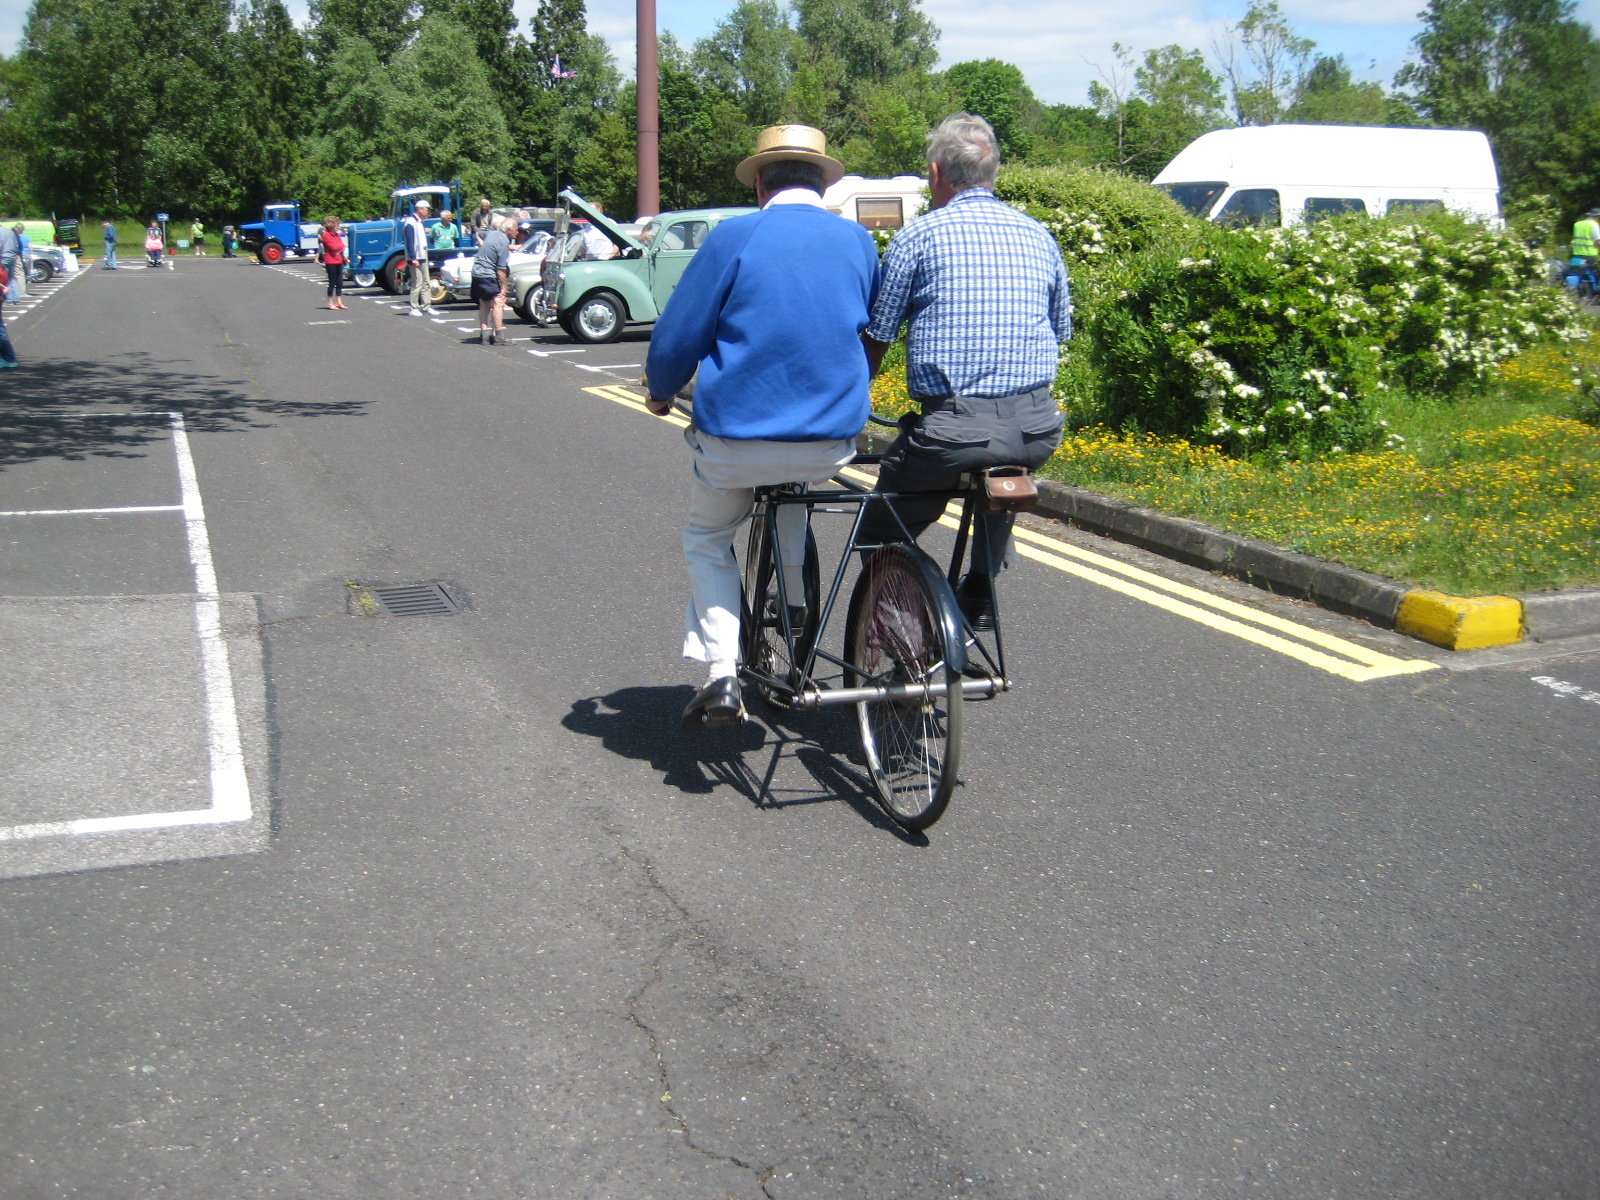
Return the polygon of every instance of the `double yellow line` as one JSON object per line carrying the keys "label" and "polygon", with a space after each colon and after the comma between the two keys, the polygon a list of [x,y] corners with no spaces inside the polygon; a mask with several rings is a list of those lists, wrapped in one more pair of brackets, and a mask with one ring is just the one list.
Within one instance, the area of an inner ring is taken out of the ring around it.
{"label": "double yellow line", "polygon": [[[1401,658],[1250,607],[1018,526],[1014,532],[1017,551],[1024,557],[1074,577],[1246,641],[1352,682],[1363,682],[1438,669],[1438,664],[1425,659]],[[614,385],[583,390],[645,413],[643,397],[623,386]],[[952,503],[940,523],[953,530],[958,527],[959,507]],[[870,485],[875,482],[874,475],[847,467],[842,475]],[[682,427],[689,423],[676,411],[665,418]]]}

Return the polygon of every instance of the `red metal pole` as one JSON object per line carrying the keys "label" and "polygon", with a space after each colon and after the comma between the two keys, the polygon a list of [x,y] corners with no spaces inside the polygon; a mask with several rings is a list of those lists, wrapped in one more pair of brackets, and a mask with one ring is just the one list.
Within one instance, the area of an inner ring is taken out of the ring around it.
{"label": "red metal pole", "polygon": [[657,215],[660,209],[659,145],[660,141],[657,32],[655,0],[637,0],[637,123],[637,214],[640,218]]}

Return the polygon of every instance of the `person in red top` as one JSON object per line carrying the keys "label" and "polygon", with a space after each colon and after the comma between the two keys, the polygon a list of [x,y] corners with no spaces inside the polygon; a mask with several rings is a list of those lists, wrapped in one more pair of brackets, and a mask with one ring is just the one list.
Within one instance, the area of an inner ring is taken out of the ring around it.
{"label": "person in red top", "polygon": [[328,282],[328,302],[326,307],[331,310],[348,309],[342,298],[343,273],[346,261],[346,247],[339,216],[330,215],[323,218],[323,227],[318,236],[319,245],[318,258],[326,269]]}

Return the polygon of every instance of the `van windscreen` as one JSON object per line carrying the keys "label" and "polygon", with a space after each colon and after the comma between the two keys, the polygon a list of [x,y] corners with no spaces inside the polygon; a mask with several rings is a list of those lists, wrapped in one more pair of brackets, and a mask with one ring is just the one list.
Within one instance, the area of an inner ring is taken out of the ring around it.
{"label": "van windscreen", "polygon": [[1212,205],[1216,199],[1227,187],[1226,182],[1196,182],[1194,183],[1171,183],[1155,185],[1160,189],[1167,192],[1176,202],[1193,214],[1202,218],[1207,216]]}

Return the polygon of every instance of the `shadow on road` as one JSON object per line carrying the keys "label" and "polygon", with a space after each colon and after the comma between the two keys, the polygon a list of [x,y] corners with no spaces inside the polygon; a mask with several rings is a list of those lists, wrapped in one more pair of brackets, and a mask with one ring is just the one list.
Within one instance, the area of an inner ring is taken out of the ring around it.
{"label": "shadow on road", "polygon": [[[730,786],[760,809],[772,809],[843,800],[868,822],[914,845],[927,845],[924,835],[908,833],[886,817],[869,798],[871,784],[847,759],[858,752],[852,722],[837,709],[801,717],[805,733],[786,727],[788,715],[754,709],[751,719],[737,729],[701,734],[682,734],[677,729],[680,714],[695,692],[690,686],[627,687],[602,696],[576,700],[562,723],[568,730],[597,739],[613,754],[646,762],[663,774],[663,783],[686,793],[708,794],[721,785]],[[806,772],[816,787],[797,787],[777,781],[785,758],[793,758]]]}
{"label": "shadow on road", "polygon": [[[90,360],[27,361],[25,369],[6,373],[0,401],[0,468],[44,458],[129,457],[140,455],[147,442],[168,437],[165,422],[138,420],[131,415],[180,411],[190,433],[266,427],[285,417],[352,416],[364,414],[368,402],[359,400],[305,402],[272,398],[241,388],[236,382],[194,373],[187,363],[167,363],[147,354],[122,354],[114,364]],[[130,414],[129,421],[62,419],[77,414],[122,413]]]}

